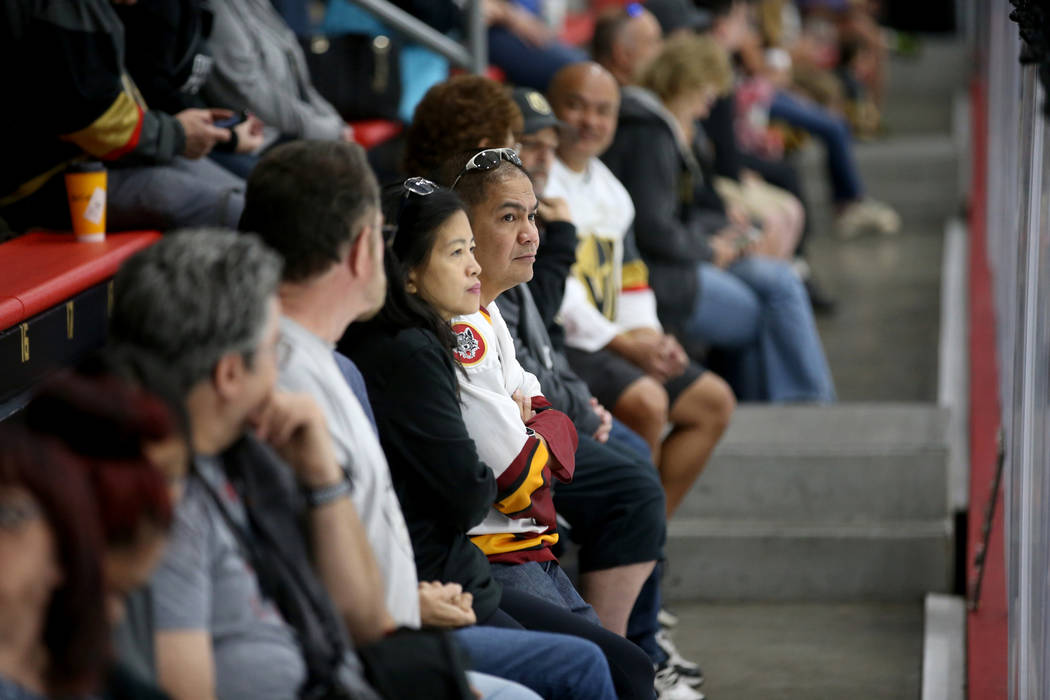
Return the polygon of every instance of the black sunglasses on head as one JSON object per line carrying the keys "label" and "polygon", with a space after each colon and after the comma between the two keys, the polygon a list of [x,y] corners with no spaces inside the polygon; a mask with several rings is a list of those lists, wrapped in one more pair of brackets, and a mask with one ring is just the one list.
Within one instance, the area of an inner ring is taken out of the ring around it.
{"label": "black sunglasses on head", "polygon": [[509,162],[518,167],[523,169],[523,164],[515,150],[511,148],[494,148],[480,151],[471,158],[454,180],[450,189],[454,189],[462,177],[470,172],[477,171],[488,172],[497,168],[502,160]]}

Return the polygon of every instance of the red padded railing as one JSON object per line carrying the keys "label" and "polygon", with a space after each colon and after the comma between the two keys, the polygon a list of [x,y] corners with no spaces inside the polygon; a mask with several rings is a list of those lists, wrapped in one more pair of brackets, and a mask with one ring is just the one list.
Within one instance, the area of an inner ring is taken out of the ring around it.
{"label": "red padded railing", "polygon": [[113,276],[122,262],[134,253],[150,245],[162,236],[155,231],[109,233],[103,243],[78,243],[70,233],[30,233],[0,244],[0,330],[7,329],[65,301],[85,290]]}

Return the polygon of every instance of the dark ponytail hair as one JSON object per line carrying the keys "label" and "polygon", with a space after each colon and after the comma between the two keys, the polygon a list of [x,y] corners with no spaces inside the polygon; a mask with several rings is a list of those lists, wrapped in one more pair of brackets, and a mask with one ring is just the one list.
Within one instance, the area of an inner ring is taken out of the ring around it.
{"label": "dark ponytail hair", "polygon": [[456,366],[453,353],[456,340],[450,324],[428,303],[416,295],[409,292],[406,287],[409,273],[427,262],[435,245],[437,230],[457,212],[466,212],[464,204],[457,194],[445,188],[438,188],[428,195],[406,194],[400,184],[384,195],[384,212],[388,223],[396,222],[396,233],[384,259],[388,283],[386,301],[374,320],[389,329],[421,328],[434,334],[452,362]]}

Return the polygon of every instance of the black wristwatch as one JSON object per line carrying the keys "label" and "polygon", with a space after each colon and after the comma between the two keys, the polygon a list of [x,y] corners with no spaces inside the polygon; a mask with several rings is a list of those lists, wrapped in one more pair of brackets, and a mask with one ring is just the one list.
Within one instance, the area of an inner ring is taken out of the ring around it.
{"label": "black wristwatch", "polygon": [[352,492],[352,486],[350,480],[344,473],[342,477],[338,482],[325,486],[313,489],[304,489],[304,495],[310,508],[316,508],[327,505],[345,497],[349,497]]}

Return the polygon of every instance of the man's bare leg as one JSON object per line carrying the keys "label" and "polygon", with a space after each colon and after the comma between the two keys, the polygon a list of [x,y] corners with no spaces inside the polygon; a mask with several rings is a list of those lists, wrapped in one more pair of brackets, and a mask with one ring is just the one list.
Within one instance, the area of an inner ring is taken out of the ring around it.
{"label": "man's bare leg", "polygon": [[665,493],[669,520],[705,466],[710,456],[729,423],[736,401],[731,389],[725,381],[711,372],[705,372],[680,395],[671,409],[669,418],[675,427],[662,443],[662,455],[658,462],[661,480]]}
{"label": "man's bare leg", "polygon": [[654,568],[656,561],[650,561],[583,573],[579,576],[580,594],[595,610],[602,622],[603,628],[625,637],[629,617],[642,587]]}
{"label": "man's bare leg", "polygon": [[651,450],[653,463],[659,465],[662,438],[668,419],[668,396],[663,386],[652,377],[642,377],[628,385],[612,408],[612,412],[616,417],[647,442]]}

